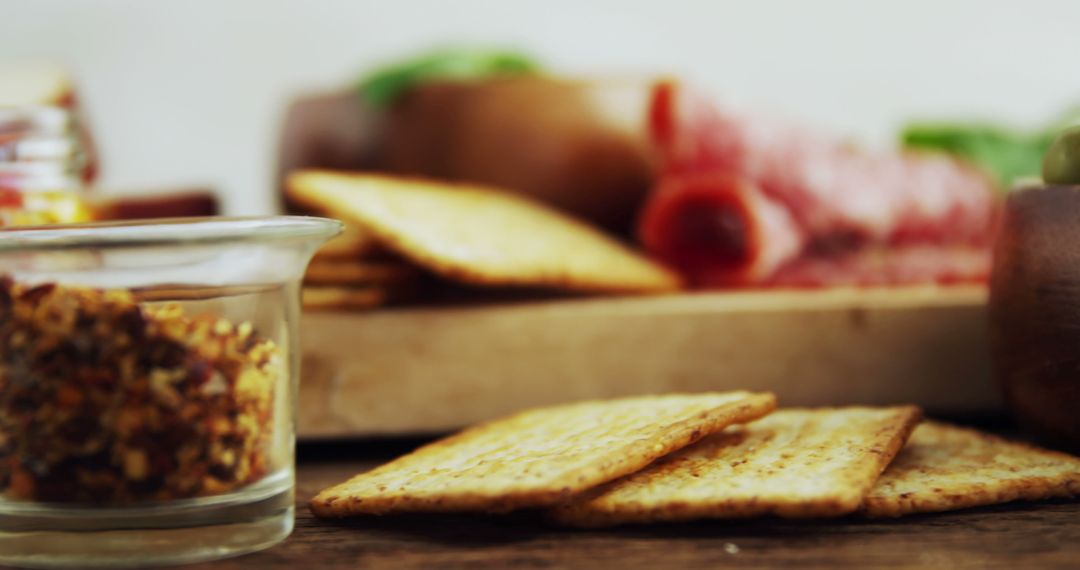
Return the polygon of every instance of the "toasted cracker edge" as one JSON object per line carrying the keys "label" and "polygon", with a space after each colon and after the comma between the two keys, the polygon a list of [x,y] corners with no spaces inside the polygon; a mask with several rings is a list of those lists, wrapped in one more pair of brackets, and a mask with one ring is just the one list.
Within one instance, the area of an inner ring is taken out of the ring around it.
{"label": "toasted cracker edge", "polygon": [[928,503],[899,498],[876,500],[868,496],[860,507],[859,514],[867,518],[894,518],[910,514],[943,512],[1020,501],[1035,501],[1056,498],[1071,498],[1080,497],[1080,458],[1061,452],[1046,449],[1023,442],[1015,441],[975,429],[934,421],[926,425],[965,433],[977,439],[1014,450],[1032,452],[1044,456],[1054,457],[1077,464],[1077,473],[1072,477],[1062,482],[1059,488],[1048,489],[1044,477],[1026,477],[1022,479],[999,481],[999,486],[993,489],[979,488],[960,494],[948,495],[938,504],[932,506]]}

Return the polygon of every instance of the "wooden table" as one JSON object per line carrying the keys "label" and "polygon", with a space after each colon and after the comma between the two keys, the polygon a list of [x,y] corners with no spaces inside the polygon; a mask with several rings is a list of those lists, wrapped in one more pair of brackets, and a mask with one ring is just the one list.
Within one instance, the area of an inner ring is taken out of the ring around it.
{"label": "wooden table", "polygon": [[313,569],[573,567],[602,568],[832,567],[1025,568],[1080,568],[1080,502],[1054,502],[1031,505],[1011,505],[881,521],[793,521],[771,520],[709,522],[590,531],[567,530],[548,526],[533,516],[481,517],[462,516],[386,517],[346,522],[326,522],[313,518],[305,504],[318,490],[378,464],[416,442],[386,442],[301,447],[298,481],[296,530],[287,541],[263,552],[200,566],[207,568],[264,568]]}

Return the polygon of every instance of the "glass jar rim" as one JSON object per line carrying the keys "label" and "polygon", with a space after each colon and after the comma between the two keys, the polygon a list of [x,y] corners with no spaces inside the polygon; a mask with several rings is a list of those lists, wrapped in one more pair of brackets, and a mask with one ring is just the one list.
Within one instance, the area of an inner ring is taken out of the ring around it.
{"label": "glass jar rim", "polygon": [[211,217],[190,217],[137,220],[0,228],[0,252],[35,250],[136,248],[184,245],[225,245],[233,243],[253,243],[275,241],[325,240],[341,232],[344,225],[339,221],[327,218],[303,216],[266,216],[232,217],[215,216]]}

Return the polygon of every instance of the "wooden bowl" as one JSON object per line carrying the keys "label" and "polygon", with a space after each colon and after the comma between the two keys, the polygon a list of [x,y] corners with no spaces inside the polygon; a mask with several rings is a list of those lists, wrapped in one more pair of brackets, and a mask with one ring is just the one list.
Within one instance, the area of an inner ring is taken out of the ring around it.
{"label": "wooden bowl", "polygon": [[990,342],[997,378],[1005,400],[1019,423],[1048,444],[1076,452],[1080,450],[1080,186],[1047,186],[1029,188],[1013,192],[1006,201],[1000,236],[995,251],[990,300]]}

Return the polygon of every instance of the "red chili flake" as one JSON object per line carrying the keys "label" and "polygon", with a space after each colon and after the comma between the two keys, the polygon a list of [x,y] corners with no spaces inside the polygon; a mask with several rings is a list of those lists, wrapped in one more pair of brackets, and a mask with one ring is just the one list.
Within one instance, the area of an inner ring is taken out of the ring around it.
{"label": "red chili flake", "polygon": [[[167,500],[224,493],[255,482],[269,472],[268,448],[273,416],[273,391],[284,375],[278,347],[254,334],[249,323],[238,326],[217,317],[188,317],[176,306],[142,306],[130,293],[44,284],[28,288],[0,275],[0,423],[0,490],[8,499],[109,504]],[[242,373],[258,379],[238,387],[237,380]]]}

